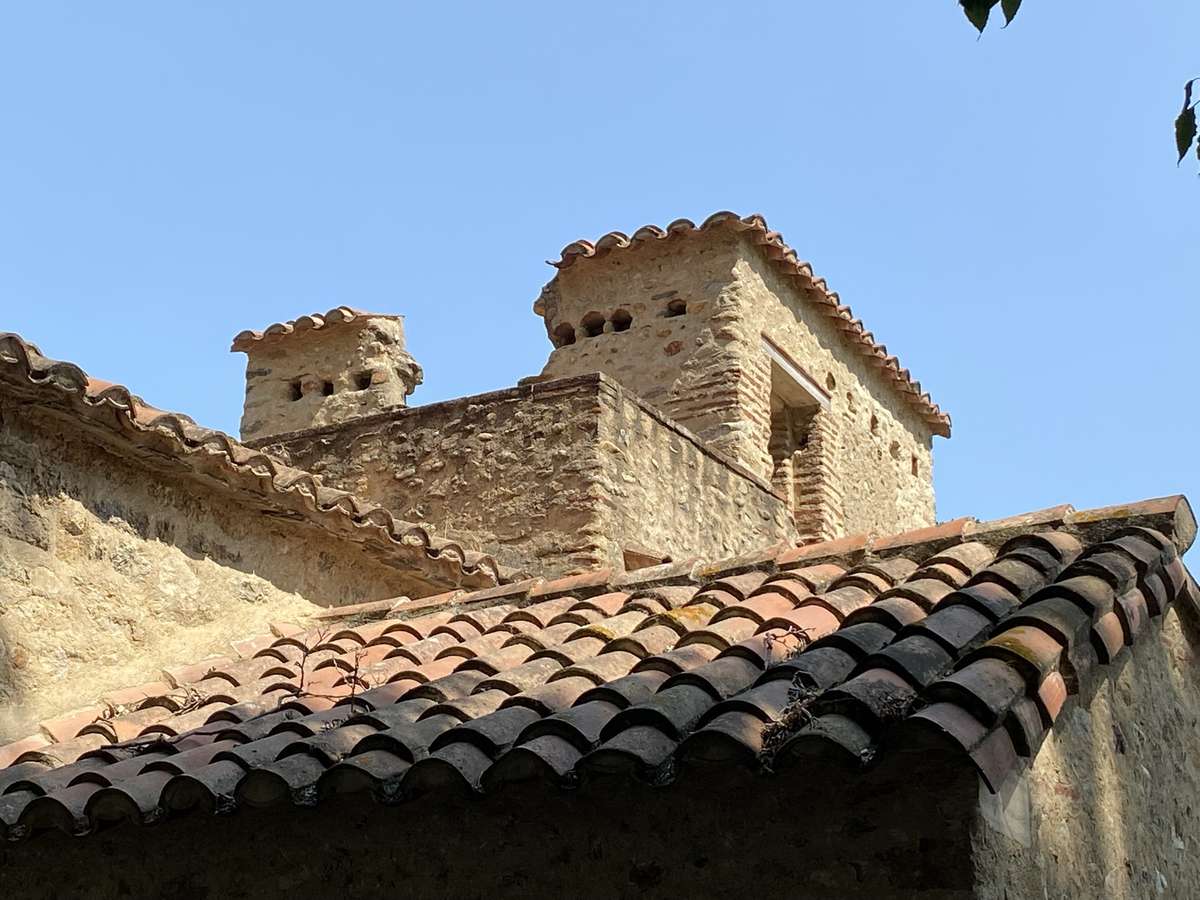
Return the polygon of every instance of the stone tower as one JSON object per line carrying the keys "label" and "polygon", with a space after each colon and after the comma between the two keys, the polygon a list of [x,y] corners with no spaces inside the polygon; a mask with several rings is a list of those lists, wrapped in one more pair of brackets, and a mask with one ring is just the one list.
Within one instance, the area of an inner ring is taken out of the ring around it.
{"label": "stone tower", "polygon": [[324,314],[305,316],[290,322],[271,325],[263,331],[243,331],[234,338],[231,350],[247,353],[246,390],[240,432],[245,442],[341,423],[405,406],[407,397],[422,380],[422,369],[406,351],[402,317],[338,307]]}
{"label": "stone tower", "polygon": [[539,378],[556,378],[598,371],[609,375],[697,435],[708,445],[773,484],[792,509],[802,539],[832,538],[854,531],[925,525],[934,522],[931,443],[934,435],[949,436],[950,421],[840,301],[760,217],[718,212],[699,226],[681,219],[664,229],[649,225],[630,236],[614,231],[594,243],[582,240],[567,246],[554,266],[559,270],[535,302],[554,348]]}

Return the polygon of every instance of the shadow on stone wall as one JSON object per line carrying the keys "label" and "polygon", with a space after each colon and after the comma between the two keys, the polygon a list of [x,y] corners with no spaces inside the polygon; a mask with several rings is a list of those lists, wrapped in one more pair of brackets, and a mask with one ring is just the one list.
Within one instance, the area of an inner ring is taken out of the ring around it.
{"label": "shadow on stone wall", "polygon": [[403,574],[370,558],[358,544],[340,540],[305,522],[277,519],[224,492],[171,471],[162,459],[125,458],[100,448],[62,423],[9,414],[0,430],[0,627],[4,628],[0,713],[0,741],[24,737],[42,721],[96,701],[106,692],[157,679],[163,668],[228,650],[229,641],[264,633],[272,621],[302,622],[315,608],[387,598],[407,593]]}
{"label": "shadow on stone wall", "polygon": [[[20,653],[11,639],[4,621],[3,612],[3,598],[0,598],[0,706],[7,706],[11,708],[19,707],[23,703],[24,693],[16,678],[16,663],[20,660],[13,658]],[[4,723],[0,721],[0,729]]]}
{"label": "shadow on stone wall", "polygon": [[173,895],[216,897],[377,896],[398,891],[408,898],[482,897],[663,898],[841,898],[967,900],[972,896],[968,825],[975,801],[975,775],[968,767],[909,760],[891,772],[867,773],[829,761],[815,761],[766,778],[733,763],[677,770],[671,783],[650,786],[631,776],[595,776],[567,791],[539,779],[519,782],[480,797],[447,784],[393,804],[380,803],[367,792],[322,797],[313,809],[285,803],[263,810],[243,808],[218,820],[205,811],[148,825],[129,825],[81,838],[52,832],[12,846],[0,871],[0,890],[24,897],[87,895],[96,898]]}
{"label": "shadow on stone wall", "polygon": [[977,861],[981,898],[996,900],[1009,896],[1200,897],[1200,871],[1194,866],[1196,834],[1200,834],[1200,769],[1195,760],[1200,724],[1200,617],[1182,600],[1160,620],[1150,622],[1131,651],[1127,649],[1112,665],[1095,669],[1086,680],[1082,693],[1068,701],[1025,779],[1032,818],[1027,847],[982,825]]}

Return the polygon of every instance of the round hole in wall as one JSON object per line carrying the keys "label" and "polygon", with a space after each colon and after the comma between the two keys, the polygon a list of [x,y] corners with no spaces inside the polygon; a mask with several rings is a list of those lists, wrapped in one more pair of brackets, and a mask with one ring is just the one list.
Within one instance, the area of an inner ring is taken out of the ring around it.
{"label": "round hole in wall", "polygon": [[869,426],[871,434],[877,434],[879,427],[879,421],[876,415],[872,414],[870,418],[870,422]]}
{"label": "round hole in wall", "polygon": [[672,299],[667,305],[665,315],[668,317],[673,317],[685,315],[687,311],[687,305],[685,300],[681,299]]}
{"label": "round hole in wall", "polygon": [[562,347],[574,344],[576,339],[575,328],[570,323],[561,323],[554,329],[552,340],[556,347]]}
{"label": "round hole in wall", "polygon": [[836,380],[831,372],[826,377],[825,381],[827,389],[831,391],[836,390]]}
{"label": "round hole in wall", "polygon": [[631,327],[632,321],[632,315],[627,310],[619,309],[612,314],[611,320],[614,332],[621,332],[626,331]]}
{"label": "round hole in wall", "polygon": [[582,319],[581,326],[586,336],[591,337],[599,336],[603,332],[605,321],[604,316],[598,312],[590,312]]}

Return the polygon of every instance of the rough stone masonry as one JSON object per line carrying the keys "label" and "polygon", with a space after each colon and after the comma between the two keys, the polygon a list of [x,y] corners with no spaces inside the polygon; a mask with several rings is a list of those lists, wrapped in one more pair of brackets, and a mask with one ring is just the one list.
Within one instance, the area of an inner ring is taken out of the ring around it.
{"label": "rough stone masonry", "polygon": [[[389,320],[358,312],[350,325],[334,321],[234,342],[249,355],[243,439],[343,487],[444,532],[476,539],[513,566],[547,573],[747,551],[768,541],[824,540],[860,532],[891,533],[934,523],[931,438],[949,430],[921,413],[875,358],[869,358],[743,231],[715,226],[651,241],[562,266],[535,303],[554,347],[541,373],[520,388],[414,409],[405,408],[400,376],[354,380],[350,372],[329,368],[343,359],[356,370],[391,371],[379,363],[379,341],[362,341]],[[571,379],[600,372],[621,385],[593,395]],[[331,397],[309,399],[319,383],[334,385]],[[387,352],[408,358],[401,340],[386,346]],[[351,400],[341,403],[342,384],[352,384]],[[301,397],[288,386],[308,378]]]}

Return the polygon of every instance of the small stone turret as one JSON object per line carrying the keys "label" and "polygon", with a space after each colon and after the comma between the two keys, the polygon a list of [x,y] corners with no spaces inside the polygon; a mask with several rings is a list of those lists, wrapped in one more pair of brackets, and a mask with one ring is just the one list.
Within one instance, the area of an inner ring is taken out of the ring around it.
{"label": "small stone turret", "polygon": [[369,313],[340,306],[324,314],[305,316],[290,322],[273,324],[263,331],[244,331],[234,338],[231,350],[247,353],[246,392],[240,429],[242,441],[250,442],[307,429],[337,424],[406,405],[406,398],[423,379],[422,369],[406,351],[402,316]]}

